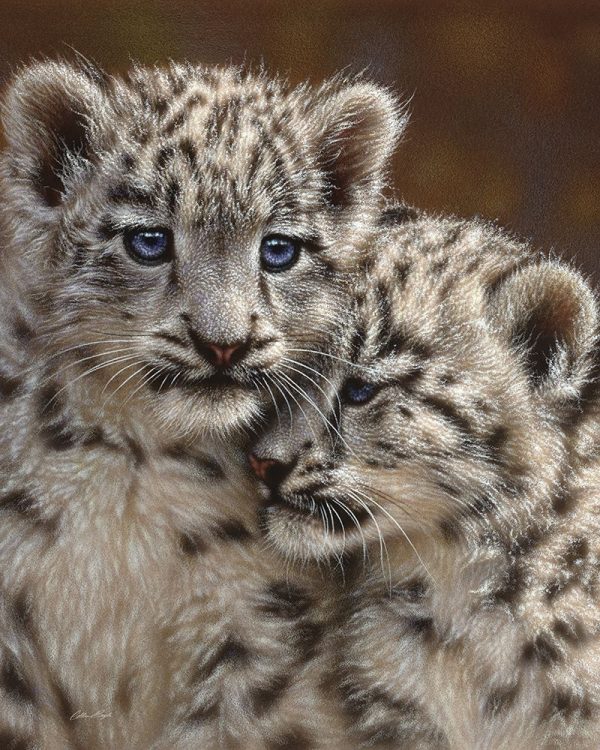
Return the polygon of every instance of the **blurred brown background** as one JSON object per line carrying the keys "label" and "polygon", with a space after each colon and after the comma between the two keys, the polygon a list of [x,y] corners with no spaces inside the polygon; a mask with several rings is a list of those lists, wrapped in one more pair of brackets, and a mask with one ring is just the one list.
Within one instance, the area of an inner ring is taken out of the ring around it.
{"label": "blurred brown background", "polygon": [[0,73],[3,83],[19,63],[39,54],[73,56],[71,46],[113,72],[128,66],[130,59],[151,63],[171,58],[213,63],[259,61],[297,81],[308,78],[315,82],[341,68],[355,71],[367,68],[371,76],[411,98],[412,122],[394,164],[397,193],[416,205],[438,211],[493,218],[539,245],[570,257],[600,283],[600,0],[514,0],[447,2],[440,0],[226,0],[147,0],[143,3],[130,0],[0,0]]}

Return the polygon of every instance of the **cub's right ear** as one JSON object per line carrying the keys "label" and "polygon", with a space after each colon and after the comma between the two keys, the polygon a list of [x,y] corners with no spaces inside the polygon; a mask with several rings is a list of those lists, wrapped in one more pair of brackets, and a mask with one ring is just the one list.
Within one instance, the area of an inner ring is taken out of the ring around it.
{"label": "cub's right ear", "polygon": [[598,302],[590,287],[578,273],[558,261],[541,261],[513,273],[496,288],[490,300],[489,312],[497,327],[510,346],[519,354],[532,386],[549,403],[576,400],[589,379],[598,341]]}
{"label": "cub's right ear", "polygon": [[16,196],[20,210],[37,214],[60,207],[71,187],[85,168],[93,146],[94,130],[94,112],[100,109],[104,100],[102,88],[90,71],[61,62],[45,62],[31,65],[20,72],[12,82],[4,98],[2,109],[2,117],[7,147],[3,162],[4,174],[9,193]]}

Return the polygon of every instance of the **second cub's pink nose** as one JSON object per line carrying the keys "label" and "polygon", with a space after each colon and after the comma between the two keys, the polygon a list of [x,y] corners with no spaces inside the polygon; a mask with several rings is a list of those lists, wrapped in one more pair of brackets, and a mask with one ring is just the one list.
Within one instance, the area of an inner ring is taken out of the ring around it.
{"label": "second cub's pink nose", "polygon": [[279,463],[278,461],[271,459],[260,459],[252,453],[249,456],[249,463],[252,470],[257,477],[263,481],[266,482],[271,468]]}

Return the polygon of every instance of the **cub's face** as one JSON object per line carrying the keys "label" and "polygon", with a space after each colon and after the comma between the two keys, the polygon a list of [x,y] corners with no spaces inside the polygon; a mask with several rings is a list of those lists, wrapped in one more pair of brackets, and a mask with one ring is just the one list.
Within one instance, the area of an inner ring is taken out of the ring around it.
{"label": "cub's face", "polygon": [[74,364],[68,374],[94,398],[101,392],[103,409],[141,403],[169,430],[180,433],[223,432],[256,418],[265,399],[278,397],[289,377],[303,378],[316,353],[334,345],[344,321],[354,270],[378,210],[384,168],[403,121],[388,93],[367,83],[334,81],[317,90],[289,88],[279,82],[229,69],[208,69],[173,65],[168,70],[137,69],[124,79],[112,79],[96,71],[52,63],[27,68],[14,82],[5,100],[5,127],[9,146],[4,158],[4,180],[12,217],[13,250],[22,257],[40,313],[40,326],[61,366]]}
{"label": "cub's face", "polygon": [[[410,546],[421,538],[448,540],[467,536],[484,526],[509,525],[529,509],[532,500],[558,490],[564,441],[556,420],[574,405],[585,380],[594,338],[595,304],[591,294],[577,275],[555,264],[536,264],[511,272],[510,268],[527,259],[482,257],[477,273],[454,268],[453,294],[447,296],[447,281],[433,271],[439,258],[426,255],[401,258],[402,248],[389,248],[376,265],[359,307],[353,342],[337,350],[317,389],[307,392],[307,401],[288,418],[284,409],[250,455],[250,465],[265,484],[264,526],[268,538],[282,553],[295,558],[328,558],[395,538]],[[398,281],[398,257],[410,273]]]}

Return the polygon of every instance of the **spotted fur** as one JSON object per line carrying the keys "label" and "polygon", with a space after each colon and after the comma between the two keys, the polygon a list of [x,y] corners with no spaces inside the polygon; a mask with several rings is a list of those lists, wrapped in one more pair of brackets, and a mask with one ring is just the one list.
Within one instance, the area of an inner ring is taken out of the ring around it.
{"label": "spotted fur", "polygon": [[[326,598],[316,596],[313,575],[287,573],[256,538],[256,491],[241,468],[243,429],[259,421],[264,404],[284,388],[290,367],[309,371],[314,355],[337,339],[356,273],[380,208],[386,163],[405,119],[389,93],[362,80],[333,79],[319,88],[293,88],[262,73],[174,64],[162,69],[136,69],[115,78],[89,66],[47,61],[21,70],[8,89],[3,108],[7,147],[1,161],[2,231],[0,262],[0,599],[0,747],[90,750],[216,748],[335,747],[336,720],[325,720],[329,699],[321,690],[323,668],[315,660],[328,617]],[[127,253],[124,241],[131,229],[166,229],[173,243],[168,263],[144,267]],[[259,243],[268,234],[289,234],[302,245],[297,263],[284,273],[268,273],[259,262]],[[211,347],[235,347],[238,356],[223,368],[210,359]]]}
{"label": "spotted fur", "polygon": [[[340,579],[342,623],[337,651],[337,681],[357,747],[452,749],[597,748],[600,743],[600,659],[598,453],[597,299],[579,275],[556,260],[543,259],[488,225],[400,212],[400,224],[390,211],[392,224],[376,247],[359,300],[353,336],[323,363],[318,386],[307,392],[313,405],[287,421],[285,412],[255,447],[252,462],[269,485],[262,521],[269,541],[288,557],[337,561],[345,571],[345,582]],[[329,421],[326,427],[317,419],[316,406]]]}

